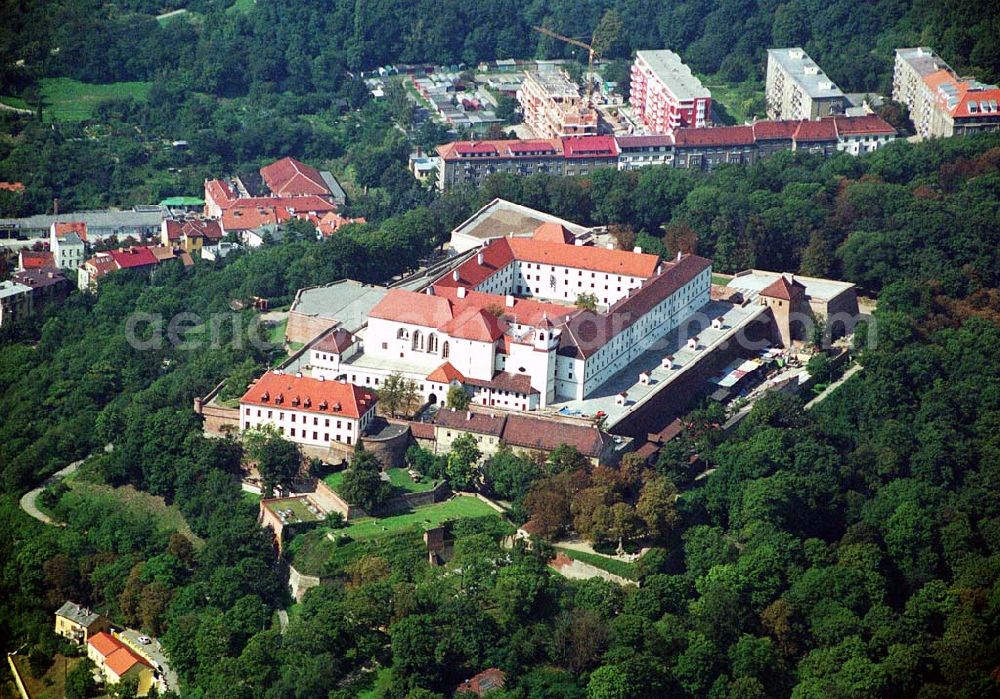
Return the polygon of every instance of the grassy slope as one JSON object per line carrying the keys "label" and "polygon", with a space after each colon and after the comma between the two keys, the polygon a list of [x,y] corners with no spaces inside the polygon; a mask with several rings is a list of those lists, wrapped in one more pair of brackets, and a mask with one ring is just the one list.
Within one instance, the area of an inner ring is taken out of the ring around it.
{"label": "grassy slope", "polygon": [[410,512],[383,518],[370,518],[362,519],[339,531],[355,539],[372,538],[410,528],[425,529],[438,526],[444,522],[463,518],[478,517],[498,514],[495,509],[474,497],[460,495],[450,500],[419,508]]}
{"label": "grassy slope", "polygon": [[618,560],[595,554],[557,547],[559,551],[565,554],[572,559],[587,563],[601,569],[624,578],[633,580],[638,578],[637,573],[633,564],[626,563]]}
{"label": "grassy slope", "polygon": [[[423,479],[419,482],[414,482],[410,477],[406,469],[398,468],[391,468],[386,470],[390,481],[396,489],[406,492],[425,492],[434,488],[437,482]],[[338,471],[327,476],[322,480],[335,491],[338,491],[344,476],[344,471]]]}
{"label": "grassy slope", "polygon": [[146,100],[152,82],[124,82],[104,84],[87,84],[67,78],[45,78],[40,81],[41,89],[44,100],[44,111],[46,119],[64,121],[81,121],[89,118],[98,103],[111,98],[132,97],[138,100]]}

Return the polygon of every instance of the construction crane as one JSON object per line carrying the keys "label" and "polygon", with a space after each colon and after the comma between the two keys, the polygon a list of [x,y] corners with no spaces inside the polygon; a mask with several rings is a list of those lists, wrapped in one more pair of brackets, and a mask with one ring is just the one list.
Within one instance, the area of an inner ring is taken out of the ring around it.
{"label": "construction crane", "polygon": [[592,101],[593,81],[593,66],[595,57],[598,53],[593,46],[580,40],[565,36],[541,26],[532,26],[534,30],[542,34],[561,41],[586,49],[588,52],[588,69],[586,81],[586,102],[589,107],[593,106]]}

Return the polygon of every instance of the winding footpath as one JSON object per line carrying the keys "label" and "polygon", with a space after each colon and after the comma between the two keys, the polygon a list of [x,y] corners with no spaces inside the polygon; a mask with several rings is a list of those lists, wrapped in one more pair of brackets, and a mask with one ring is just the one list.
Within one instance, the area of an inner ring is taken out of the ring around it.
{"label": "winding footpath", "polygon": [[81,459],[72,463],[50,476],[38,487],[24,494],[20,500],[20,507],[30,516],[46,524],[64,526],[55,521],[37,507],[37,499],[43,490],[50,485],[75,472],[85,459]]}

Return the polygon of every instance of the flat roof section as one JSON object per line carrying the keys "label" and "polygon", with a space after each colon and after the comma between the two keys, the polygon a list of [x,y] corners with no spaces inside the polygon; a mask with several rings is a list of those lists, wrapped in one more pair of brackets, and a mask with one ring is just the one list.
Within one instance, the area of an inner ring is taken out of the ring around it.
{"label": "flat roof section", "polygon": [[[602,411],[606,414],[605,429],[611,431],[613,427],[654,396],[669,386],[716,347],[729,339],[768,310],[765,306],[754,304],[740,306],[725,302],[709,302],[677,329],[672,331],[595,390],[591,395],[581,400],[568,400],[554,403],[539,414],[557,413],[571,417],[592,418]],[[685,345],[690,334],[696,334],[699,339],[698,350],[691,350]],[[662,358],[668,355],[674,356],[673,368],[667,369],[661,366]],[[644,370],[650,373],[651,381],[647,384],[640,383],[639,376]],[[723,317],[722,329],[711,328],[711,319]],[[628,397],[625,405],[618,405],[617,396],[624,391]],[[690,332],[680,332],[689,326]]]}
{"label": "flat roof section", "polygon": [[661,50],[647,50],[637,51],[637,56],[647,63],[652,71],[671,91],[676,98],[681,101],[686,101],[698,98],[711,98],[710,92],[683,62],[678,54],[672,51],[665,49]]}
{"label": "flat roof section", "polygon": [[800,48],[795,48],[768,49],[768,55],[781,65],[794,81],[813,99],[845,97],[842,91],[808,55]]}
{"label": "flat roof section", "polygon": [[[726,286],[730,289],[741,292],[748,298],[757,295],[762,290],[782,276],[782,273],[752,269],[737,274]],[[804,285],[806,295],[813,299],[829,301],[848,290],[854,288],[854,284],[848,282],[794,275],[794,279]]]}
{"label": "flat roof section", "polygon": [[344,327],[353,332],[366,323],[369,312],[389,292],[386,287],[368,285],[352,280],[343,280],[325,286],[302,289],[292,307],[290,312],[336,320]]}
{"label": "flat roof section", "polygon": [[452,231],[450,246],[461,253],[490,239],[511,236],[531,236],[536,228],[543,223],[555,223],[563,226],[577,238],[587,237],[591,229],[581,225],[567,221],[558,217],[498,198],[494,200],[476,212]]}

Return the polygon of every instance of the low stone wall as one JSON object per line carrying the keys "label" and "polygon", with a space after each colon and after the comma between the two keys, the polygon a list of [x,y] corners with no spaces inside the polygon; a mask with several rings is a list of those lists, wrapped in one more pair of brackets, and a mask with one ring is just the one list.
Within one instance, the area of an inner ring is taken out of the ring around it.
{"label": "low stone wall", "polygon": [[305,314],[294,310],[289,313],[285,336],[286,342],[298,342],[304,344],[308,343],[322,333],[337,325],[338,321],[336,319]]}
{"label": "low stone wall", "polygon": [[31,699],[30,695],[22,678],[19,670],[14,660],[14,656],[8,653],[7,657],[7,661],[14,679],[17,690],[22,699]]}
{"label": "low stone wall", "polygon": [[318,503],[328,511],[333,512],[338,512],[344,516],[345,520],[355,519],[368,515],[363,509],[355,505],[350,504],[325,483],[322,479],[318,479],[316,483],[316,489],[315,494]]}

